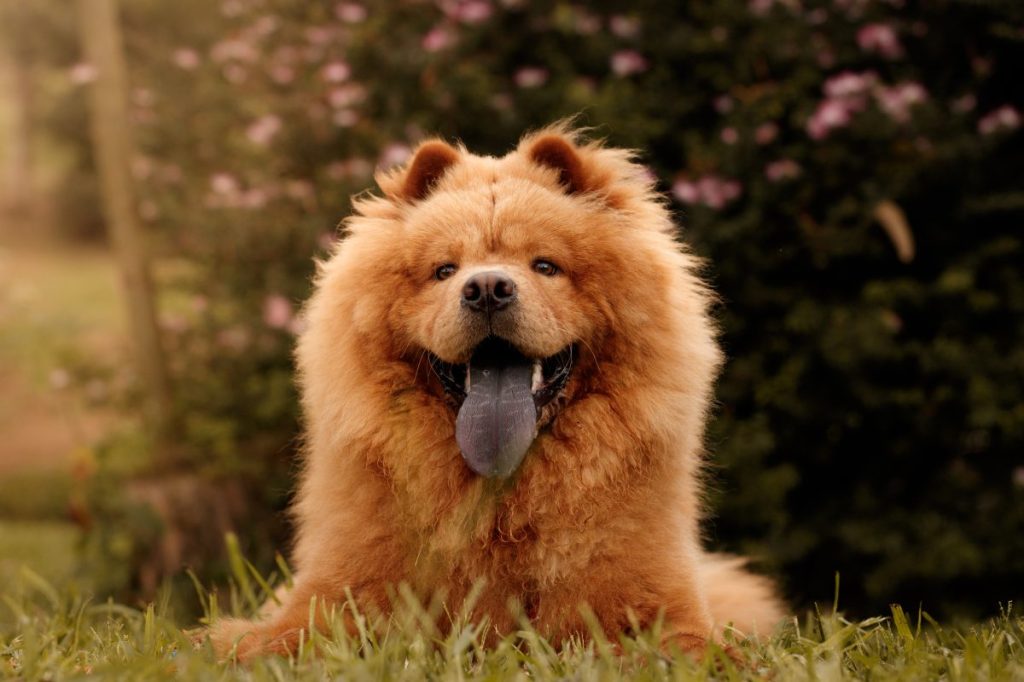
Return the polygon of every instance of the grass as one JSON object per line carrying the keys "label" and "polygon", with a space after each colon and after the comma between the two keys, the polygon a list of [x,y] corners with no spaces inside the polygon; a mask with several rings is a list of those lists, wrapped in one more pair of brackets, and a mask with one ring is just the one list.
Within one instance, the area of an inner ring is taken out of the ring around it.
{"label": "grass", "polygon": [[[300,680],[333,678],[359,680],[496,680],[500,679],[645,680],[844,680],[1024,680],[1024,621],[1008,607],[1000,617],[983,624],[959,629],[940,626],[922,613],[911,617],[895,606],[890,615],[853,623],[836,614],[816,614],[788,625],[768,641],[736,645],[744,663],[738,666],[719,651],[702,662],[664,654],[657,645],[657,629],[634,638],[621,638],[614,649],[599,632],[589,643],[571,642],[557,649],[528,627],[486,649],[481,642],[487,625],[462,622],[449,633],[438,632],[431,614],[401,592],[395,616],[378,628],[366,627],[366,619],[357,616],[358,634],[329,637],[314,631],[293,657],[266,657],[246,666],[218,662],[208,644],[182,628],[166,599],[137,608],[112,602],[92,603],[72,587],[61,590],[27,568],[0,604],[0,674],[27,680],[72,679],[89,675],[122,680],[186,679],[205,680]],[[235,581],[225,609],[234,613],[250,611],[272,587],[233,551]],[[217,597],[197,584],[207,619],[219,611]]]}
{"label": "grass", "polygon": [[[0,520],[0,587],[0,595],[4,594],[5,587],[16,585],[23,566],[29,566],[47,581],[55,584],[64,585],[80,578],[76,575],[78,562],[76,553],[81,531],[70,523],[53,520],[28,520],[10,521]],[[5,609],[0,602],[0,612]],[[0,623],[4,614],[0,613]]]}

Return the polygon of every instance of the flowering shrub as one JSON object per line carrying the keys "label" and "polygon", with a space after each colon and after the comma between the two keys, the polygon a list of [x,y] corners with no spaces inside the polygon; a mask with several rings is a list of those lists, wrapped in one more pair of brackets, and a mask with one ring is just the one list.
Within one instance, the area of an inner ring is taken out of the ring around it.
{"label": "flowering shrub", "polygon": [[[833,571],[842,571],[844,602],[874,608],[899,598],[953,608],[995,606],[996,599],[1019,595],[1024,565],[1024,472],[1018,455],[1023,443],[1024,301],[1019,224],[1024,206],[1019,74],[1023,14],[1014,5],[947,2],[911,8],[902,1],[840,0],[826,4],[783,0],[634,4],[469,0],[290,3],[279,0],[125,4],[133,87],[131,106],[141,148],[134,164],[142,216],[161,237],[162,250],[189,263],[174,285],[192,304],[165,325],[190,464],[214,475],[252,475],[282,503],[287,459],[297,428],[289,355],[316,256],[329,247],[352,194],[371,185],[373,170],[406,161],[414,144],[431,133],[462,140],[474,150],[500,154],[525,130],[578,112],[613,144],[636,147],[677,207],[685,238],[710,259],[708,274],[722,296],[723,341],[730,357],[709,444],[716,461],[714,542],[766,557],[798,599],[830,597]],[[88,82],[88,64],[67,65],[70,82]]]}

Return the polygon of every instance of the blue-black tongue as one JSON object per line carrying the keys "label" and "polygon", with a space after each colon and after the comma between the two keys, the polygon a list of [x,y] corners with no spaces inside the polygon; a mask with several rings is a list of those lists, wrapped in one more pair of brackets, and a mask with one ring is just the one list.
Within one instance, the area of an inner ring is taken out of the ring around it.
{"label": "blue-black tongue", "polygon": [[465,462],[477,474],[488,477],[507,477],[517,469],[536,436],[537,426],[537,412],[532,393],[533,363],[510,348],[508,353],[489,345],[484,351],[475,353],[469,369],[469,389],[456,419],[456,438]]}

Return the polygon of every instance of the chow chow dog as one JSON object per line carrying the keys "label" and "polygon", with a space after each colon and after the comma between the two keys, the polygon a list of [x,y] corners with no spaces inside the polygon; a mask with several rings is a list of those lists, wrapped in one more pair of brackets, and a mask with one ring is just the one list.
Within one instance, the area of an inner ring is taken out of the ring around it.
{"label": "chow chow dog", "polygon": [[517,630],[523,617],[554,643],[590,633],[589,619],[611,635],[660,622],[667,642],[698,655],[728,624],[743,633],[767,632],[784,614],[770,582],[745,570],[743,560],[709,553],[701,545],[702,440],[714,381],[722,360],[708,308],[713,296],[697,275],[701,263],[675,240],[676,228],[648,173],[627,151],[583,141],[579,132],[561,124],[527,136],[504,158],[479,156],[436,139],[421,144],[407,165],[376,177],[384,196],[359,197],[334,254],[320,268],[297,353],[307,433],[304,471],[294,508],[297,532],[294,587],[257,621],[221,619],[210,632],[217,652],[240,657],[294,650],[310,620],[310,602],[342,605],[349,597],[364,611],[388,614],[394,586],[403,583],[425,602],[441,594],[450,613],[458,613],[476,585],[470,617],[487,619],[492,637]]}

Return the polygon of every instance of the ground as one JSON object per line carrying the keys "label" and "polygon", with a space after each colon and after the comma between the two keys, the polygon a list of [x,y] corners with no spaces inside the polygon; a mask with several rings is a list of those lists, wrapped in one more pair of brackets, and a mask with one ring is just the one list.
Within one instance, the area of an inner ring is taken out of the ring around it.
{"label": "ground", "polygon": [[[73,379],[72,370],[66,365],[77,357],[107,356],[123,351],[122,318],[116,276],[109,254],[98,247],[63,247],[0,243],[0,325],[6,330],[0,338],[0,383],[4,388],[0,402],[0,476],[26,470],[65,469],[75,448],[99,437],[114,415],[83,403],[80,397],[66,390]],[[97,392],[103,389],[96,383],[91,388]]]}
{"label": "ground", "polygon": [[75,548],[81,531],[67,517],[74,465],[106,430],[122,419],[104,403],[104,378],[77,377],[74,367],[78,358],[101,359],[123,352],[123,324],[115,270],[109,253],[97,246],[60,246],[45,240],[19,238],[8,221],[0,232],[0,396],[0,585],[8,585],[21,565],[27,565],[58,584],[64,584],[75,571]]}

